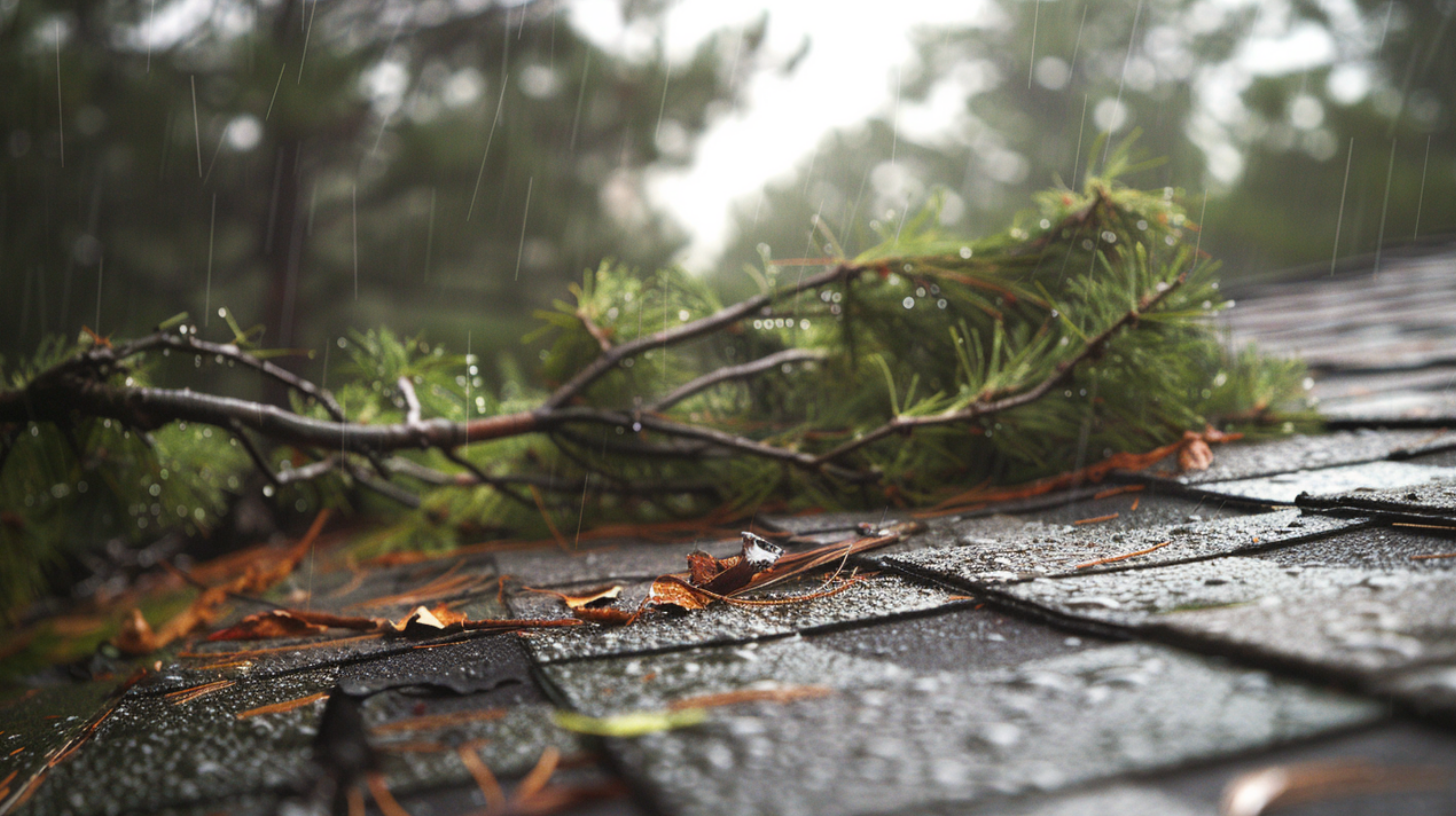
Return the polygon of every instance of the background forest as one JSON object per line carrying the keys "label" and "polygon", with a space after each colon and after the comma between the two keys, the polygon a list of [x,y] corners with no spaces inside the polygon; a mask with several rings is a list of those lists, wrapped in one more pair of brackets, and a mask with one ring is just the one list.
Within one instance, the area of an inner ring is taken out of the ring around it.
{"label": "background forest", "polygon": [[[698,138],[744,103],[756,75],[794,72],[806,53],[767,53],[771,12],[706,38],[687,60],[671,61],[664,43],[671,13],[691,16],[694,4],[632,0],[621,3],[622,30],[643,47],[606,49],[577,30],[578,9],[568,2],[317,0],[169,0],[135,3],[0,1],[0,279],[0,350],[10,360],[30,354],[47,333],[135,334],[182,310],[211,322],[225,305],[243,326],[263,325],[265,345],[322,350],[346,329],[388,325],[463,349],[468,337],[492,379],[501,356],[535,357],[519,346],[534,307],[544,306],[606,256],[650,270],[670,263],[695,230],[653,202],[649,174],[691,164]],[[1144,188],[1177,187],[1205,228],[1202,247],[1225,262],[1225,278],[1350,255],[1449,231],[1456,216],[1455,49],[1449,45],[1453,3],[1164,0],[1122,4],[997,0],[969,8],[965,25],[920,30],[912,64],[884,66],[885,86],[863,90],[887,98],[886,115],[827,135],[793,174],[740,203],[727,245],[713,270],[727,287],[743,287],[742,263],[760,263],[760,244],[779,257],[820,254],[808,236],[816,213],[833,225],[851,252],[870,235],[870,220],[917,211],[937,186],[949,192],[941,220],[970,236],[1002,228],[1035,191],[1085,174],[1097,133],[1142,129],[1141,148],[1170,161],[1126,182]],[[918,105],[941,117],[906,134],[898,126]]]}

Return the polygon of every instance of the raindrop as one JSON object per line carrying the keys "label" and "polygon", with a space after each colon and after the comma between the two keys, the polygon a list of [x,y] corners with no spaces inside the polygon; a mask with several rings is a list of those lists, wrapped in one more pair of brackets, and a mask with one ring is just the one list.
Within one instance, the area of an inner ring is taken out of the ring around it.
{"label": "raindrop", "polygon": [[962,246],[959,251],[960,257],[964,259],[968,259],[972,257],[973,251],[969,246]]}
{"label": "raindrop", "polygon": [[901,302],[905,309],[912,309],[914,306],[914,298],[908,296]]}
{"label": "raindrop", "polygon": [[271,485],[265,485],[262,489],[263,495],[267,497],[272,497],[275,493],[275,488]]}
{"label": "raindrop", "polygon": [[943,310],[948,307],[948,301],[943,298],[937,300],[937,307]]}

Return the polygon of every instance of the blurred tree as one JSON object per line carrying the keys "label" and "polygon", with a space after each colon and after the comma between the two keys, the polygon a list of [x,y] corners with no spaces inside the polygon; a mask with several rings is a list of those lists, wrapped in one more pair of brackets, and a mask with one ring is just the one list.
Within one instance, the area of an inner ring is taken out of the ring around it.
{"label": "blurred tree", "polygon": [[[0,3],[0,101],[5,154],[0,166],[0,277],[11,296],[0,306],[0,350],[12,356],[31,351],[44,332],[139,332],[183,308],[216,324],[220,305],[234,310],[243,325],[263,324],[265,345],[317,348],[344,329],[386,323],[412,333],[425,326],[460,348],[516,348],[529,314],[607,254],[647,268],[664,265],[684,239],[679,228],[643,200],[642,169],[654,163],[685,163],[711,112],[736,98],[727,61],[752,59],[763,30],[723,33],[705,41],[686,64],[669,64],[659,48],[641,59],[621,58],[595,47],[572,28],[563,7],[549,0],[514,2],[350,0],[121,4],[6,0]],[[629,2],[623,14],[650,22],[661,8]]]}
{"label": "blurred tree", "polygon": [[[917,208],[937,185],[948,190],[942,222],[977,235],[1002,222],[1035,190],[1058,180],[1074,188],[1103,157],[1093,142],[1109,131],[1120,137],[1137,127],[1143,152],[1167,161],[1132,178],[1133,185],[1182,189],[1191,212],[1209,225],[1201,247],[1224,259],[1229,273],[1331,259],[1338,225],[1341,257],[1395,241],[1456,228],[1456,212],[1434,203],[1456,196],[1456,133],[1451,129],[1456,52],[1449,44],[1455,3],[1307,2],[1214,3],[1207,0],[1142,0],[1135,4],[1104,4],[1066,0],[989,0],[970,27],[921,32],[917,62],[905,69],[894,109],[863,126],[829,136],[792,179],[775,185],[741,208],[719,271],[732,273],[768,247],[777,258],[827,254],[809,237],[815,215],[828,221],[854,252],[870,219],[894,220]],[[1343,175],[1352,137],[1355,147],[1347,190]]]}

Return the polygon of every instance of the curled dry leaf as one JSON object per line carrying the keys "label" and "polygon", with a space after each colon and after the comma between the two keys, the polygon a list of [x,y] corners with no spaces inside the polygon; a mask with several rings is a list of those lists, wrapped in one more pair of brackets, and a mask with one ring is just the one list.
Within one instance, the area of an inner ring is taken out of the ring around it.
{"label": "curled dry leaf", "polygon": [[673,607],[688,611],[695,611],[705,608],[716,600],[695,587],[687,580],[678,575],[665,575],[655,579],[649,592],[649,603],[661,607]]}
{"label": "curled dry leaf", "polygon": [[[687,611],[699,610],[718,600],[730,599],[747,592],[799,577],[822,566],[845,563],[851,556],[898,542],[906,536],[925,529],[921,522],[906,522],[868,531],[872,534],[786,555],[782,548],[752,533],[743,532],[743,553],[723,560],[701,553],[689,555],[689,572],[661,576],[654,581],[647,601],[654,606],[674,607]],[[823,597],[818,593],[808,597]]]}
{"label": "curled dry leaf", "polygon": [[366,632],[378,631],[380,621],[371,618],[338,616],[330,613],[280,609],[249,615],[233,626],[209,635],[208,641],[272,639],[286,637],[301,637],[321,633],[329,628],[340,628]]}
{"label": "curled dry leaf", "polygon": [[208,641],[231,640],[247,640],[307,636],[325,631],[329,627],[315,623],[311,623],[280,609],[248,616],[236,625],[214,633],[208,637]]}
{"label": "curled dry leaf", "polygon": [[614,584],[586,590],[576,594],[566,593],[552,590],[523,587],[525,591],[536,593],[552,595],[561,599],[566,606],[573,611],[585,608],[593,608],[609,606],[619,598],[623,589],[621,585]]}
{"label": "curled dry leaf", "polygon": [[118,649],[128,655],[144,655],[156,650],[159,646],[154,632],[139,609],[133,608],[128,613],[114,642]]}
{"label": "curled dry leaf", "polygon": [[329,628],[341,628],[364,632],[419,638],[427,638],[466,631],[481,630],[510,631],[524,629],[579,625],[581,621],[572,619],[552,620],[473,620],[439,605],[434,610],[419,605],[401,620],[393,621],[383,618],[352,617],[300,610],[275,610],[248,616],[234,626],[210,635],[209,640],[238,640],[304,636],[320,633]]}

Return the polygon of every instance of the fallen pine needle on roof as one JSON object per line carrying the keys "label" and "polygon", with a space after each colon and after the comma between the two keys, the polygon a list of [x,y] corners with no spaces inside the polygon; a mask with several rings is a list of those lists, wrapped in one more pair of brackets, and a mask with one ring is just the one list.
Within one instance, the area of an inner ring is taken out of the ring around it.
{"label": "fallen pine needle on roof", "polygon": [[1075,525],[1084,525],[1098,523],[1115,519],[1121,515],[1117,511],[1113,513],[1101,516],[1077,520],[1072,523]]}
{"label": "fallen pine needle on roof", "polygon": [[543,751],[536,765],[519,784],[514,795],[517,805],[524,802],[544,789],[557,768],[561,757],[559,749],[553,746],[547,746]]}
{"label": "fallen pine needle on roof", "polygon": [[307,696],[251,709],[235,714],[236,720],[242,720],[260,715],[286,712],[303,707],[328,696],[329,691],[322,691]]}
{"label": "fallen pine needle on roof", "polygon": [[229,680],[220,680],[168,693],[165,696],[174,706],[190,702],[201,697],[235,685],[235,681]]}
{"label": "fallen pine needle on roof", "polygon": [[1076,565],[1073,569],[1083,569],[1104,564],[1117,562],[1145,555],[1155,551],[1172,543],[1172,539],[1155,545],[1146,549],[1134,552],[1098,559],[1080,564]]}
{"label": "fallen pine needle on roof", "polygon": [[366,783],[369,791],[378,805],[380,812],[386,816],[410,816],[409,812],[404,809],[393,796],[389,790],[382,774],[375,772],[371,772],[366,775]]}
{"label": "fallen pine needle on roof", "polygon": [[428,715],[385,723],[370,729],[374,735],[389,733],[427,730],[455,725],[464,722],[481,722],[497,720],[505,716],[507,709],[499,708]]}
{"label": "fallen pine needle on roof", "polygon": [[777,688],[759,689],[746,689],[688,697],[675,700],[668,704],[669,710],[675,711],[697,708],[710,708],[750,702],[771,702],[783,704],[797,700],[824,697],[834,693],[833,688],[817,685],[802,685]]}
{"label": "fallen pine needle on roof", "polygon": [[1431,560],[1452,558],[1456,558],[1456,552],[1447,553],[1423,554],[1408,556],[1412,560]]}
{"label": "fallen pine needle on roof", "polygon": [[1147,487],[1141,483],[1110,488],[1099,492],[1091,496],[1094,501],[1128,493],[1141,492]]}
{"label": "fallen pine needle on roof", "polygon": [[495,776],[478,754],[476,747],[469,745],[462,745],[457,750],[462,763],[475,781],[485,800],[488,814],[497,814],[503,812],[506,805],[506,800],[499,783]]}

